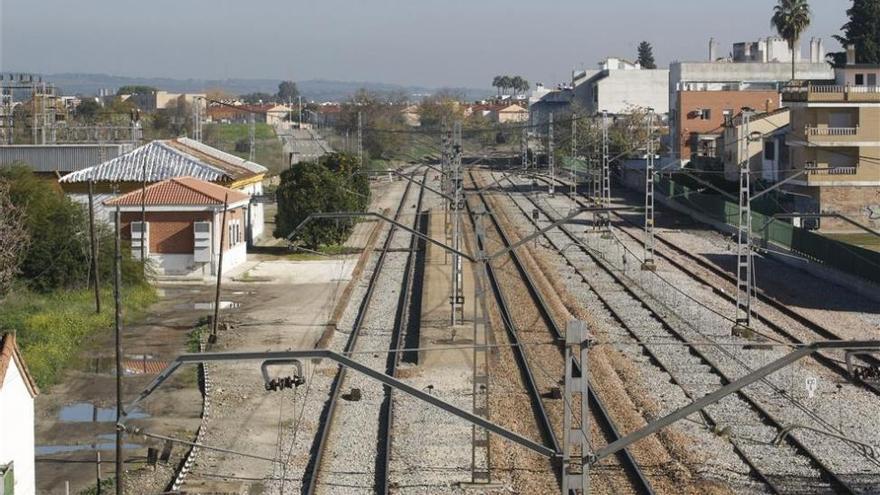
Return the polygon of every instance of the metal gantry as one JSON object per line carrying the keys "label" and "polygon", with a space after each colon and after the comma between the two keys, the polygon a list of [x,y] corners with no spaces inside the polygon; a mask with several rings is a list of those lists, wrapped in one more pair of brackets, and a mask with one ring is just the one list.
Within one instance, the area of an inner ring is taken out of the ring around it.
{"label": "metal gantry", "polygon": [[750,183],[749,134],[750,120],[752,113],[751,109],[743,109],[740,142],[741,155],[739,185],[738,212],[739,216],[736,236],[737,240],[737,257],[736,264],[737,286],[735,324],[732,331],[735,335],[747,332],[750,327],[753,277],[753,264],[751,244],[751,233],[752,227]]}
{"label": "metal gantry", "polygon": [[647,130],[646,155],[645,196],[645,224],[644,257],[642,265],[642,269],[652,271],[656,269],[654,257],[655,242],[654,233],[655,226],[654,195],[655,171],[654,124],[655,113],[653,109],[649,107],[646,118]]}
{"label": "metal gantry", "polygon": [[609,120],[607,111],[602,111],[602,118],[603,137],[602,142],[602,170],[601,177],[602,185],[600,206],[606,207],[610,207],[610,170],[609,139]]}
{"label": "metal gantry", "polygon": [[192,108],[192,121],[193,139],[197,141],[202,141],[202,124],[203,120],[202,113],[202,109],[200,101],[203,101],[197,97],[193,99]]}
{"label": "metal gantry", "polygon": [[[474,223],[478,266],[475,271],[474,289],[473,338],[474,346],[473,353],[472,406],[473,414],[489,420],[489,344],[486,293],[488,282],[486,278],[488,258],[485,248],[486,235],[484,221],[486,211],[479,205],[474,211]],[[490,433],[488,429],[472,424],[472,437],[471,482],[475,484],[491,484],[491,468]]]}
{"label": "metal gantry", "polygon": [[363,121],[362,112],[359,111],[357,115],[357,150],[358,164],[362,169],[364,165],[363,148]]}
{"label": "metal gantry", "polygon": [[253,162],[255,159],[256,144],[255,143],[256,136],[255,127],[255,116],[253,112],[250,112],[248,117],[249,127],[249,161]]}
{"label": "metal gantry", "polygon": [[562,472],[562,495],[568,495],[579,492],[587,495],[590,491],[589,468],[590,464],[589,459],[592,454],[590,444],[589,407],[589,381],[588,350],[591,344],[585,322],[571,319],[566,328],[565,344],[564,411]]}

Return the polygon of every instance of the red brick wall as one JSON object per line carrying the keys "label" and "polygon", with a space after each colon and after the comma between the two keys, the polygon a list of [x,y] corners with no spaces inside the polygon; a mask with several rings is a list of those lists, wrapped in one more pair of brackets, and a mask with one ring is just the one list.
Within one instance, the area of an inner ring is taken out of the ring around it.
{"label": "red brick wall", "polygon": [[[194,244],[193,221],[210,221],[212,212],[151,212],[147,211],[146,219],[149,224],[149,252],[164,254],[189,254],[193,252]],[[141,212],[123,212],[121,228],[123,238],[131,240],[131,221],[141,221]]]}
{"label": "red brick wall", "polygon": [[[738,115],[743,107],[750,107],[759,112],[772,111],[778,109],[780,105],[780,94],[775,91],[680,91],[676,110],[678,123],[677,129],[679,134],[676,150],[681,158],[688,159],[696,151],[692,149],[693,136],[697,134],[722,134],[724,121],[723,111],[727,109],[733,110],[733,115]],[[691,113],[698,109],[711,109],[711,115],[709,119],[703,120]],[[719,146],[718,153],[722,151]]]}
{"label": "red brick wall", "polygon": [[[194,247],[194,237],[193,222],[200,221],[211,221],[212,212],[146,212],[146,219],[149,224],[149,235],[150,239],[149,252],[164,254],[192,254]],[[241,243],[246,242],[246,206],[227,211],[224,237],[224,251],[232,247],[228,226],[235,220],[239,220],[241,235]],[[122,220],[121,231],[123,239],[131,239],[131,221],[141,221],[141,212],[123,212],[121,216]],[[221,232],[214,232],[215,237]]]}

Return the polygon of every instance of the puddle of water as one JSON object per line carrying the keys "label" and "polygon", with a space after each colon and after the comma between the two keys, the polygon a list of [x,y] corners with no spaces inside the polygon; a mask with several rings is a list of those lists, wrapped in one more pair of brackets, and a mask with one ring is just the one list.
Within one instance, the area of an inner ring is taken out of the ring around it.
{"label": "puddle of water", "polygon": [[[58,415],[59,422],[92,422],[94,417],[99,422],[116,422],[116,408],[96,408],[92,403],[81,402],[62,407]],[[149,418],[148,414],[140,410],[135,410],[128,414],[128,419],[140,419]]]}
{"label": "puddle of water", "polygon": [[[94,445],[89,444],[83,445],[41,445],[35,446],[35,455],[38,456],[75,452],[88,451],[94,451],[98,450],[103,451],[115,449],[115,442],[105,442]],[[142,444],[124,443],[122,448],[129,450],[143,448]]]}
{"label": "puddle of water", "polygon": [[[204,303],[194,303],[190,305],[184,304],[176,306],[179,309],[184,309],[205,310],[210,310],[214,309],[214,302],[206,302]],[[241,304],[237,302],[229,301],[220,301],[220,309],[225,309],[238,308]]]}

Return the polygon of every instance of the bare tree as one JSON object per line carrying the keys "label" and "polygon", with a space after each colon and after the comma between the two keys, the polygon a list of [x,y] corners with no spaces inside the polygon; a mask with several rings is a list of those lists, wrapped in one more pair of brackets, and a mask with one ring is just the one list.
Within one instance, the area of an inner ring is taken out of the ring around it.
{"label": "bare tree", "polygon": [[22,255],[29,241],[29,237],[25,224],[24,210],[12,204],[9,192],[9,184],[4,180],[0,180],[0,301],[6,295],[19,270]]}

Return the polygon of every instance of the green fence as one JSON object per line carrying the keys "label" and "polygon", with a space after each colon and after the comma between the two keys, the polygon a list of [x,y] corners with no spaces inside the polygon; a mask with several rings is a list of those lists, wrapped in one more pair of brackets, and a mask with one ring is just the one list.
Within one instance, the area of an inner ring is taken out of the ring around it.
{"label": "green fence", "polygon": [[[764,245],[771,243],[781,246],[809,259],[876,283],[880,283],[880,253],[831,239],[822,236],[753,210],[752,215],[752,227],[754,233]],[[659,179],[656,185],[656,190],[683,205],[687,206],[717,221],[736,226],[739,221],[738,205],[719,195],[701,193],[694,188],[664,177]]]}

